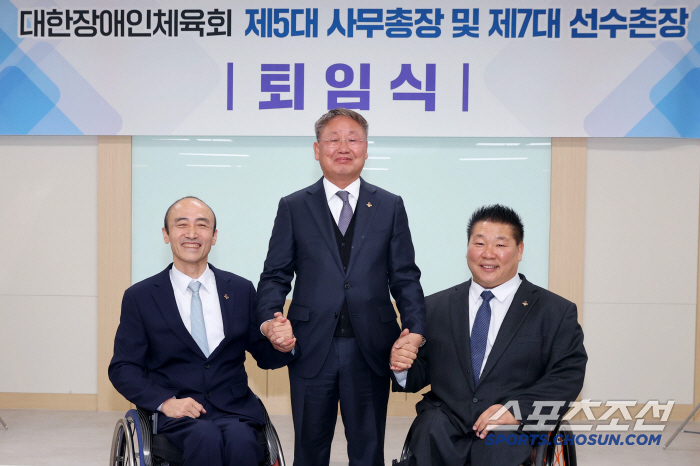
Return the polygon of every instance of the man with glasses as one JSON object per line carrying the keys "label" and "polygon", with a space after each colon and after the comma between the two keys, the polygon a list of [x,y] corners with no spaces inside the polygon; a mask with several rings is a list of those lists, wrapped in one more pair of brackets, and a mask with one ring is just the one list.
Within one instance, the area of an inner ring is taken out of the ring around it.
{"label": "man with glasses", "polygon": [[[317,140],[314,144],[314,152],[323,172],[323,178],[314,184],[281,199],[258,289],[258,318],[266,335],[273,331],[271,319],[282,309],[292,281],[296,277],[293,298],[288,314],[295,335],[304,352],[289,368],[295,439],[295,466],[328,465],[339,403],[347,440],[350,465],[384,465],[383,448],[390,381],[390,354],[392,346],[420,347],[424,341],[425,305],[405,209],[401,198],[364,181],[359,177],[367,157],[367,122],[360,114],[346,109],[334,109],[320,118],[315,126]],[[396,302],[404,330],[400,330],[391,300],[392,295]]]}

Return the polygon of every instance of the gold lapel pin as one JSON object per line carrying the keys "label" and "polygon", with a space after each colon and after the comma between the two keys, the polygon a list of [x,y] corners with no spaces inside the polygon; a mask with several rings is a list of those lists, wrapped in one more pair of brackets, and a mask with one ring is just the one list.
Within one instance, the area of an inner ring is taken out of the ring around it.
{"label": "gold lapel pin", "polygon": [[367,205],[368,209],[370,207],[372,207],[372,206],[371,202],[368,202]]}
{"label": "gold lapel pin", "polygon": [[528,304],[527,300],[526,302],[525,300],[522,304],[523,306],[527,306]]}
{"label": "gold lapel pin", "polygon": [[229,298],[230,297],[226,294],[225,293],[224,298],[228,300]]}

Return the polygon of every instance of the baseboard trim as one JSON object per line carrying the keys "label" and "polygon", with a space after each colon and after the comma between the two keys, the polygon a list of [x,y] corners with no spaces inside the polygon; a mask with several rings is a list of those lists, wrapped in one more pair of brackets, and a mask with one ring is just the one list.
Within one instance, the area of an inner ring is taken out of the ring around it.
{"label": "baseboard trim", "polygon": [[39,409],[62,410],[89,410],[93,411],[97,410],[97,394],[77,394],[31,393],[22,393],[0,392],[0,409]]}

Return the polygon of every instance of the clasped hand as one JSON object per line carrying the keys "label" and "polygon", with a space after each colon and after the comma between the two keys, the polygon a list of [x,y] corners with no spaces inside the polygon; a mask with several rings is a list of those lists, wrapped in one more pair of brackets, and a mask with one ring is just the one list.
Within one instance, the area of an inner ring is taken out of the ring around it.
{"label": "clasped hand", "polygon": [[290,321],[280,312],[274,313],[274,319],[264,323],[261,328],[262,332],[269,340],[275,349],[281,352],[290,352],[295,347],[296,339],[293,334],[293,330]]}
{"label": "clasped hand", "polygon": [[409,329],[405,328],[401,333],[399,338],[392,347],[390,358],[390,368],[392,371],[399,372],[410,368],[417,356],[418,350],[422,342],[422,337],[420,334],[410,333]]}

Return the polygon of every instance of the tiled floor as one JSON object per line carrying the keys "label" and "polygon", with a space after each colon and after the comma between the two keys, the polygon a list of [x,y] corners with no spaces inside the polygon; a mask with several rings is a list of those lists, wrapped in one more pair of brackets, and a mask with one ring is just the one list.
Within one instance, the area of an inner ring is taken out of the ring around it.
{"label": "tiled floor", "polygon": [[[59,411],[37,410],[0,410],[0,415],[9,426],[7,431],[0,426],[0,466],[12,465],[31,466],[107,466],[112,435],[115,422],[123,413],[113,412]],[[700,435],[681,433],[666,451],[660,446],[588,446],[577,446],[578,464],[601,466],[643,465],[696,466],[700,464]],[[399,453],[412,419],[405,417],[389,417],[387,424],[385,455],[388,466]],[[287,460],[290,465],[293,457],[293,433],[291,416],[272,416],[273,422],[280,436]],[[339,419],[332,449],[331,466],[348,465],[342,426]],[[680,423],[670,421],[666,426],[661,443],[663,445]],[[688,424],[688,429],[700,431],[700,422]]]}

